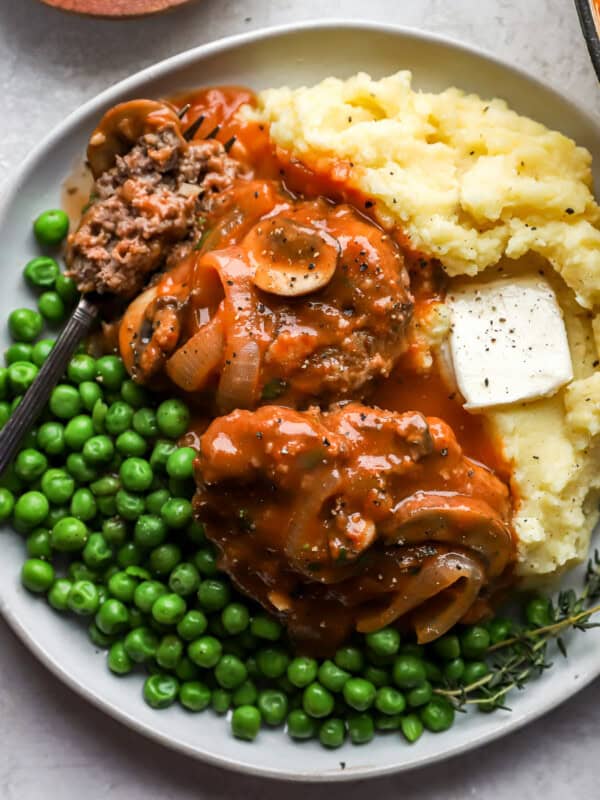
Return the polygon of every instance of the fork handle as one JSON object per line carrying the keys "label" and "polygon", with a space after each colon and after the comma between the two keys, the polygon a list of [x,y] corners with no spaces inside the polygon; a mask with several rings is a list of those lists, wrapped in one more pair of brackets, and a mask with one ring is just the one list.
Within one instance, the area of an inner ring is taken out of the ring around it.
{"label": "fork handle", "polygon": [[98,307],[86,297],[82,296],[33,382],[26,392],[22,400],[0,432],[0,476],[13,460],[24,436],[32,426],[48,401],[51,392],[64,373],[70,359],[82,339],[87,335],[98,316]]}

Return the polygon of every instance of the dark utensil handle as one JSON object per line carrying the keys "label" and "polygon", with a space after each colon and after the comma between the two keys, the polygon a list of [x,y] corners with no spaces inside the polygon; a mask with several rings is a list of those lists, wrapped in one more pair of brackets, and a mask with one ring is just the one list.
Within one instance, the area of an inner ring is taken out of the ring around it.
{"label": "dark utensil handle", "polygon": [[31,386],[27,390],[22,400],[0,432],[0,475],[6,469],[14,457],[24,436],[34,423],[47,402],[52,390],[63,374],[72,355],[80,342],[90,330],[98,315],[98,307],[83,296],[62,331]]}

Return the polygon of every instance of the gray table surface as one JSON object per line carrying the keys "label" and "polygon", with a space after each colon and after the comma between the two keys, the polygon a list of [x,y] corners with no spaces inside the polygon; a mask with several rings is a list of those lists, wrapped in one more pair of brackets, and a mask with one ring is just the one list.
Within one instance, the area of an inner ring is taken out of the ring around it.
{"label": "gray table surface", "polygon": [[[391,797],[460,800],[467,797],[527,800],[598,797],[598,764],[600,685],[598,681],[560,708],[511,737],[438,766],[394,777],[333,787],[286,785],[222,772],[173,753],[143,739],[88,705],[42,668],[0,620],[0,800],[26,800],[86,798],[120,800],[202,798],[273,798],[284,793],[288,800],[325,796],[355,800],[372,791],[383,800]],[[316,17],[360,17],[424,28],[476,44],[524,68],[573,96],[586,101],[600,119],[600,91],[586,53],[572,0],[368,0],[304,0],[302,4],[289,0],[202,0],[176,13],[140,22],[119,23],[71,18],[39,5],[35,0],[0,0],[0,81],[3,109],[0,125],[0,183],[20,162],[34,143],[73,109],[100,90],[152,62],[201,43],[254,28]]]}

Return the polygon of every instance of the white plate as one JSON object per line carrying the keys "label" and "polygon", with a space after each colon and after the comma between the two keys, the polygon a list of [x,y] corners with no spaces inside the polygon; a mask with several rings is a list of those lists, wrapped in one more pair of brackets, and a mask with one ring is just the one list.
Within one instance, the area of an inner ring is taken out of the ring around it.
{"label": "white plate", "polygon": [[[44,209],[59,204],[61,182],[70,171],[74,160],[84,152],[87,137],[104,110],[118,101],[137,96],[160,96],[185,88],[211,84],[244,84],[253,88],[318,81],[327,75],[348,76],[362,69],[380,77],[400,69],[412,69],[417,87],[439,91],[453,84],[488,97],[503,96],[513,108],[567,134],[592,150],[600,166],[599,129],[583,110],[526,75],[478,51],[429,34],[389,26],[352,22],[326,22],[304,24],[256,32],[216,42],[187,52],[145,70],[108,89],[66,119],[28,158],[11,183],[0,206],[0,241],[2,245],[2,293],[0,299],[1,319],[13,308],[32,301],[21,279],[21,267],[37,253],[31,232],[31,220]],[[451,732],[425,736],[411,747],[397,735],[380,736],[374,743],[361,747],[348,745],[336,751],[327,751],[314,742],[295,744],[280,732],[262,731],[254,743],[241,742],[231,737],[227,723],[209,713],[191,715],[176,707],[154,712],[142,701],[140,677],[115,678],[106,670],[104,653],[95,650],[81,629],[20,588],[19,571],[25,554],[20,536],[7,531],[3,536],[0,563],[0,610],[17,634],[46,666],[85,698],[134,729],[166,745],[213,764],[260,775],[300,780],[335,780],[381,775],[430,763],[488,742],[517,728],[563,701],[600,674],[599,631],[573,637],[567,661],[558,656],[556,666],[521,694],[514,692],[510,698],[512,713],[460,715]]]}

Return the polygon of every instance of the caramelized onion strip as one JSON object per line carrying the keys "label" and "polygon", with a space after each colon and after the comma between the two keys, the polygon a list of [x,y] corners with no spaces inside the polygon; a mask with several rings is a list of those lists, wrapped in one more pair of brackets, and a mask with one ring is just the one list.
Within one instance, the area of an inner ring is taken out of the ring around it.
{"label": "caramelized onion strip", "polygon": [[200,391],[206,384],[211,375],[217,370],[223,358],[224,338],[223,324],[220,315],[217,315],[204,325],[170,357],[166,364],[166,371],[170,379],[178,386],[186,392]]}
{"label": "caramelized onion strip", "polygon": [[[419,643],[431,641],[447,631],[464,616],[475,600],[485,580],[484,570],[476,558],[460,552],[447,552],[428,558],[416,575],[408,573],[399,579],[399,587],[386,606],[358,613],[356,627],[359,632],[369,633],[391,624],[401,617],[418,608],[415,625]],[[436,597],[436,608],[429,609],[426,601]]]}

